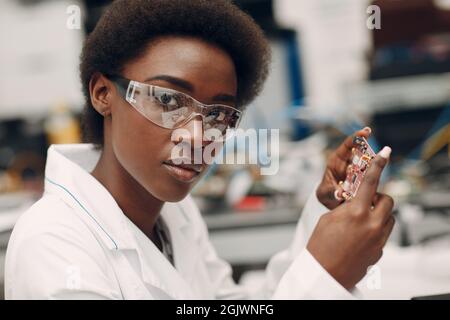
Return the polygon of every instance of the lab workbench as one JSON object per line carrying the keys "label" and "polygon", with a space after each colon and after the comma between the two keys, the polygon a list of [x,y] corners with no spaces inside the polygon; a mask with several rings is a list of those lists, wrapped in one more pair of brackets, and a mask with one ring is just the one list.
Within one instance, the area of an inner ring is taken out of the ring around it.
{"label": "lab workbench", "polygon": [[205,215],[204,218],[209,230],[209,236],[212,243],[216,249],[219,256],[227,261],[234,266],[261,266],[267,263],[270,258],[276,253],[288,247],[293,238],[297,222],[300,216],[301,209],[281,208],[277,210],[262,212],[225,212],[214,214]]}
{"label": "lab workbench", "polygon": [[[374,290],[367,287],[367,280],[363,280],[360,284],[360,288],[366,298],[373,299],[408,299],[415,296],[450,292],[450,257],[448,253],[448,237],[423,242],[430,230],[436,231],[437,225],[441,230],[440,234],[450,234],[450,219],[445,215],[437,215],[429,214],[425,220],[417,221],[414,225],[398,223],[391,237],[390,244],[386,247],[385,254],[378,264],[381,271],[381,288]],[[264,212],[234,212],[226,211],[203,215],[208,228],[210,239],[219,256],[230,263],[233,268],[235,280],[243,280],[243,284],[254,288],[265,278],[262,271],[270,258],[276,253],[288,247],[294,236],[296,225],[300,216],[300,208],[282,208]],[[18,196],[14,198],[3,198],[0,218],[0,298],[3,298],[4,264],[6,249],[13,225],[22,212],[31,204],[26,201],[21,201],[22,205],[15,209],[10,205],[23,197]],[[409,232],[411,246],[399,248],[401,228]]]}

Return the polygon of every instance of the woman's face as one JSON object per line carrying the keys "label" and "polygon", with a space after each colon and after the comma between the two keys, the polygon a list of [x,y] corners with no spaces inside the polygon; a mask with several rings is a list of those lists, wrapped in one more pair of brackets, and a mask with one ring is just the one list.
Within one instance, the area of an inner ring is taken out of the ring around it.
{"label": "woman's face", "polygon": [[[234,64],[230,56],[224,51],[213,45],[194,38],[172,36],[159,38],[153,41],[141,56],[125,65],[121,75],[126,78],[140,82],[176,90],[189,95],[205,104],[219,103],[235,107],[235,100],[237,88],[237,82]],[[199,173],[192,169],[184,169],[170,164],[172,150],[179,142],[171,138],[173,130],[163,128],[151,122],[139,113],[115,91],[113,95],[111,107],[111,123],[104,128],[111,131],[107,135],[111,137],[112,149],[121,166],[143,187],[151,194],[159,200],[172,202],[181,200],[185,197],[194,185],[206,171],[207,166],[204,162],[196,168]],[[182,127],[185,134],[181,137],[192,144],[192,164],[194,156],[194,145],[199,149],[203,149],[207,143],[193,144],[195,139],[203,142],[202,117],[196,117]]]}

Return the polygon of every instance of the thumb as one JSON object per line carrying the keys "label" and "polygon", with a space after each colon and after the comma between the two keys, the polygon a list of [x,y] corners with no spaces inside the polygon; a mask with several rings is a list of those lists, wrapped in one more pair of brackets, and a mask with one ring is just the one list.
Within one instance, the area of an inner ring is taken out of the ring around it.
{"label": "thumb", "polygon": [[368,170],[362,182],[357,194],[355,198],[362,202],[367,206],[371,206],[373,198],[376,194],[379,181],[381,175],[383,170],[388,162],[391,152],[392,151],[390,147],[384,147],[376,156],[371,162],[370,168]]}

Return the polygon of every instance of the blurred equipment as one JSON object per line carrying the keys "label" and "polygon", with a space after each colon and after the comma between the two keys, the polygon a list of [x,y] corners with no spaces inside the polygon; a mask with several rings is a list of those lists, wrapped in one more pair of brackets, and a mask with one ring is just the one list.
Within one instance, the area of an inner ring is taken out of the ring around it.
{"label": "blurred equipment", "polygon": [[422,152],[422,157],[425,161],[429,159],[442,149],[447,146],[448,150],[447,149],[449,160],[450,158],[450,124],[447,125],[434,134],[425,142],[425,146]]}
{"label": "blurred equipment", "polygon": [[49,117],[46,121],[45,125],[45,129],[48,137],[48,144],[56,144],[81,143],[81,129],[79,124],[66,105],[60,104],[55,107],[51,112]]}
{"label": "blurred equipment", "polygon": [[382,16],[382,28],[373,30],[372,34],[375,50],[372,56],[372,68],[370,74],[371,80],[424,74],[450,72],[450,8],[436,6],[436,1],[430,0],[411,0],[405,1],[377,0],[372,2],[381,8]]}
{"label": "blurred equipment", "polygon": [[50,107],[57,101],[64,100],[73,111],[80,111],[83,101],[78,74],[79,57],[83,38],[83,30],[66,28],[66,21],[69,16],[66,12],[68,7],[72,5],[82,6],[79,1],[34,1],[24,2],[12,0],[1,0],[0,5],[0,40],[2,47],[0,54],[0,69],[2,73],[0,79],[0,119],[13,119],[23,117],[42,117],[46,115]]}

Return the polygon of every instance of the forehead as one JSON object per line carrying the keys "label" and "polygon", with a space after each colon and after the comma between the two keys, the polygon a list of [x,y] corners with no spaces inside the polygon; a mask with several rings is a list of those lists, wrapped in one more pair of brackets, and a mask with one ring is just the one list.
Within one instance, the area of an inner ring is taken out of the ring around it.
{"label": "forehead", "polygon": [[222,49],[214,45],[199,39],[188,37],[167,36],[157,38],[151,41],[147,47],[139,57],[126,65],[124,69],[128,77],[140,81],[161,74],[168,75],[189,81],[193,84],[195,91],[200,90],[208,90],[208,88],[234,93],[236,90],[237,83],[234,63],[231,57]]}

